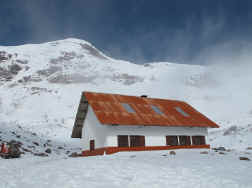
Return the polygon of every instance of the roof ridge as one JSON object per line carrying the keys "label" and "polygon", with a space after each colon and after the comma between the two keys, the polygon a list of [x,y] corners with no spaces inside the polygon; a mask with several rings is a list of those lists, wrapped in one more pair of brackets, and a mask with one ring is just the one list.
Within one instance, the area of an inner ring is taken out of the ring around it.
{"label": "roof ridge", "polygon": [[164,100],[171,101],[182,102],[187,104],[185,101],[181,100],[174,99],[158,98],[154,97],[156,98],[150,97],[144,97],[132,95],[121,94],[115,93],[109,93],[101,92],[85,91],[81,92],[83,93],[87,93],[96,94],[111,95],[119,96],[130,97],[135,97],[143,99],[159,100]]}

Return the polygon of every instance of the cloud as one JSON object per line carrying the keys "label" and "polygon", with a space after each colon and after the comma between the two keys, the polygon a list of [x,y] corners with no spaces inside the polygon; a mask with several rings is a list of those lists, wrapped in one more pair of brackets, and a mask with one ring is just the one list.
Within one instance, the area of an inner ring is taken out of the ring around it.
{"label": "cloud", "polygon": [[4,17],[0,16],[0,24],[6,26],[1,28],[0,33],[0,39],[12,41],[16,44],[20,44],[20,41],[27,43],[38,43],[72,37],[87,40],[103,51],[114,57],[133,61],[139,63],[154,61],[166,61],[193,64],[209,64],[219,51],[223,51],[228,57],[232,51],[238,51],[238,47],[234,50],[232,46],[238,46],[241,40],[248,41],[249,35],[246,38],[244,34],[250,30],[245,30],[246,26],[246,22],[242,23],[246,11],[243,16],[237,17],[232,6],[229,10],[224,6],[216,1],[212,1],[205,4],[198,1],[191,3],[183,3],[139,1],[135,2],[134,0],[121,2],[114,0],[103,1],[97,0],[90,1],[86,0],[67,1],[57,0],[53,1],[45,0],[39,0],[35,1],[27,0],[22,1],[15,1],[15,6],[8,14],[4,12]]}
{"label": "cloud", "polygon": [[199,62],[200,64],[213,65],[218,64],[226,66],[228,65],[229,68],[234,65],[238,66],[251,64],[252,56],[250,52],[251,52],[252,48],[252,44],[249,42],[242,40],[237,40],[233,40],[227,41],[220,43],[217,44],[204,49],[199,54],[194,60],[195,62]]}
{"label": "cloud", "polygon": [[[111,8],[110,3],[105,3],[105,1],[100,1],[96,0],[92,1],[85,0],[67,1],[58,1],[60,0],[52,1],[47,0],[39,1],[32,1],[26,0],[19,4],[19,8],[25,12],[25,21],[28,29],[31,35],[30,38],[31,41],[35,41],[44,42],[50,40],[55,40],[70,37],[76,37],[81,36],[85,38],[86,34],[88,39],[88,37],[97,35],[100,30],[96,29],[98,24],[102,25],[102,19],[104,19],[103,15],[107,13]],[[113,22],[113,16],[109,21]]]}

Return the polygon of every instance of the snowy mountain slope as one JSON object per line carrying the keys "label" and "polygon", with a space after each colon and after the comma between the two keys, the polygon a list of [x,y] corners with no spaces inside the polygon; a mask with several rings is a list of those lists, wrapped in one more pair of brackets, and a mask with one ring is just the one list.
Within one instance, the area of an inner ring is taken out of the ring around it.
{"label": "snowy mountain slope", "polygon": [[[26,152],[21,159],[5,160],[0,158],[0,187],[57,187],[61,186],[70,187],[129,187],[164,187],[171,186],[175,188],[190,187],[215,187],[248,188],[252,187],[252,183],[250,175],[252,170],[251,161],[239,161],[240,156],[252,158],[251,151],[244,148],[252,147],[252,88],[251,84],[252,78],[252,66],[248,64],[238,67],[185,65],[163,62],[157,62],[140,65],[108,57],[86,41],[75,39],[67,39],[43,44],[33,44],[11,47],[0,47],[0,142],[14,140],[22,143],[22,151]],[[86,90],[134,95],[146,94],[151,97],[157,97],[184,100],[220,124],[221,128],[210,130],[209,141],[213,147],[224,146],[233,150],[221,153],[207,150],[208,154],[200,154],[201,150],[182,150],[176,151],[176,156],[169,155],[167,151],[121,153],[109,156],[101,156],[86,158],[66,158],[69,153],[81,150],[79,140],[70,139],[72,128],[80,97],[81,92]],[[43,152],[49,147],[53,152],[46,158],[33,156]]]}
{"label": "snowy mountain slope", "polygon": [[[252,104],[247,101],[251,100],[252,88],[251,84],[252,78],[248,67],[229,68],[218,66],[203,66],[178,64],[163,62],[158,62],[139,65],[124,61],[112,59],[101,52],[89,43],[85,41],[76,39],[64,39],[66,40],[57,41],[41,44],[33,44],[10,47],[0,47],[0,120],[5,123],[12,122],[30,131],[60,140],[70,138],[71,131],[81,92],[85,90],[113,93],[119,93],[133,95],[139,95],[146,94],[151,97],[158,97],[185,100],[209,117],[221,124],[223,129],[227,129],[235,124],[238,126],[246,126],[251,123],[252,117]],[[220,130],[215,134],[221,134],[224,130]],[[236,124],[237,121],[242,122],[242,124]]]}
{"label": "snowy mountain slope", "polygon": [[0,143],[5,142],[13,142],[19,145],[21,152],[26,155],[30,156],[35,155],[35,156],[41,154],[45,156],[51,155],[62,156],[67,156],[74,152],[79,152],[81,148],[80,147],[76,142],[75,146],[74,143],[70,144],[67,142],[56,140],[50,139],[45,135],[37,134],[36,132],[32,132],[22,127],[18,124],[15,122],[10,123],[5,123],[1,122],[0,125]]}

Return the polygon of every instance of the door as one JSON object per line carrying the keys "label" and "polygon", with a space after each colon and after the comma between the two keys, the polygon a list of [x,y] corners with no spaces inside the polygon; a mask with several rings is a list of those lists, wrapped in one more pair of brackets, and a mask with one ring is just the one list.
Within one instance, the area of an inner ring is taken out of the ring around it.
{"label": "door", "polygon": [[130,138],[130,147],[140,147],[145,146],[145,136],[135,135],[131,135]]}
{"label": "door", "polygon": [[90,140],[90,151],[94,151],[95,149],[95,140]]}

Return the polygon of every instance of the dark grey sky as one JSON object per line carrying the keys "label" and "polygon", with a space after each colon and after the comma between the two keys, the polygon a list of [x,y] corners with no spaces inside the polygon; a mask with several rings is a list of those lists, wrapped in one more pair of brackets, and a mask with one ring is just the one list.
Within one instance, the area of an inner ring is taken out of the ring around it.
{"label": "dark grey sky", "polygon": [[188,63],[203,64],[207,62],[210,54],[223,52],[225,54],[238,54],[251,43],[252,39],[251,35],[252,31],[252,0],[149,0],[43,0],[1,0],[0,9],[0,45],[17,45],[27,43],[38,43],[72,37],[83,39],[90,42],[110,56],[134,61],[140,63],[154,61],[175,61],[183,63]]}

